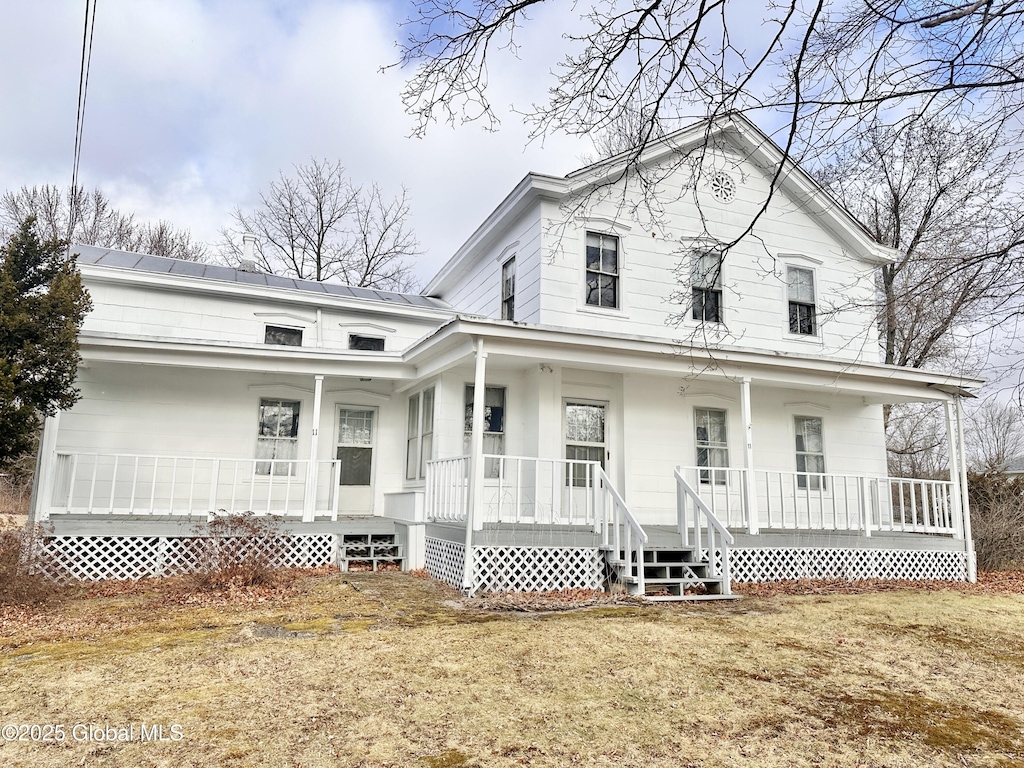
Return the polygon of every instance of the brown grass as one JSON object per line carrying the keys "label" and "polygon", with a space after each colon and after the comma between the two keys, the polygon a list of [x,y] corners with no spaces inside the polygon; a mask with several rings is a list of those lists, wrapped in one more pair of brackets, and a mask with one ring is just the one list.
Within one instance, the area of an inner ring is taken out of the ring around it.
{"label": "brown grass", "polygon": [[169,599],[161,583],[132,588],[111,596],[72,600],[58,610],[10,609],[0,615],[0,720],[4,723],[84,723],[181,725],[181,742],[38,744],[0,741],[0,764],[24,766],[471,766],[828,766],[832,767],[1011,766],[1024,765],[1024,600],[1019,594],[913,590],[800,596],[748,597],[735,603],[691,606],[601,606],[577,612],[535,614],[478,610],[435,582],[399,574],[344,574],[297,581],[292,590],[259,604],[231,602],[191,606]]}

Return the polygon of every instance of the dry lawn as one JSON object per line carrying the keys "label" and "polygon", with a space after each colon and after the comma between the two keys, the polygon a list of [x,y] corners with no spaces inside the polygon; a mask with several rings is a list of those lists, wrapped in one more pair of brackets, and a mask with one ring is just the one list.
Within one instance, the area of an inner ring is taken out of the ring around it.
{"label": "dry lawn", "polygon": [[[278,595],[255,593],[191,602],[173,589],[144,587],[29,612],[8,608],[0,620],[0,724],[63,724],[68,735],[61,745],[0,740],[0,765],[7,766],[477,766],[865,766],[1024,766],[1024,595],[913,590],[842,594],[750,596],[736,603],[674,606],[601,606],[578,611],[525,614],[472,609],[438,584],[404,574],[344,574],[310,579]],[[181,726],[181,741],[75,742],[71,726],[90,723],[123,727],[144,723]]]}

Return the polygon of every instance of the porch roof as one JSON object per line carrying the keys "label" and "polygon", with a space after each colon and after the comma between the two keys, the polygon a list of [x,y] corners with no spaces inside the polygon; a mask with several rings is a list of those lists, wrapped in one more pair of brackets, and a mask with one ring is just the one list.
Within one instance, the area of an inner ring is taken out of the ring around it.
{"label": "porch roof", "polygon": [[736,346],[696,346],[631,335],[532,325],[460,315],[410,347],[402,357],[415,367],[417,382],[462,363],[474,354],[475,339],[483,339],[490,363],[519,368],[545,363],[588,369],[696,379],[702,377],[737,380],[747,377],[759,384],[783,388],[804,389],[859,396],[871,403],[950,400],[955,395],[972,396],[969,390],[982,386],[983,379],[875,363],[858,363],[822,357],[760,351]]}

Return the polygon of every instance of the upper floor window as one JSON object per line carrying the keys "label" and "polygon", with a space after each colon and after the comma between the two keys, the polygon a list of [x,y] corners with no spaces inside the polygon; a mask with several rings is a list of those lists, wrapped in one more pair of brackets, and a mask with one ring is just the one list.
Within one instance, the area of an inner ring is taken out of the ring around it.
{"label": "upper floor window", "polygon": [[692,316],[695,321],[722,323],[722,294],[721,285],[722,253],[708,250],[694,254],[691,270],[692,296]]}
{"label": "upper floor window", "polygon": [[789,323],[790,333],[806,335],[815,335],[817,330],[814,276],[813,270],[807,268],[788,266],[787,271],[787,284]]}
{"label": "upper floor window", "polygon": [[258,430],[255,471],[256,475],[296,475],[295,461],[298,449],[299,402],[276,399],[261,399],[259,403]]}
{"label": "upper floor window", "polygon": [[272,345],[302,346],[302,337],[303,333],[302,329],[276,326],[266,325],[264,343]]}
{"label": "upper floor window", "polygon": [[796,467],[798,473],[807,473],[797,475],[797,488],[815,490],[824,489],[825,478],[822,476],[825,471],[822,418],[795,416],[796,449]]}
{"label": "upper floor window", "polygon": [[367,351],[383,351],[385,343],[384,338],[350,334],[349,337],[349,349]]}
{"label": "upper floor window", "polygon": [[619,270],[619,240],[618,236],[591,232],[586,233],[586,305],[607,308],[619,308],[618,288]]}
{"label": "upper floor window", "polygon": [[515,297],[516,263],[514,256],[502,265],[501,290],[501,320],[515,321]]}

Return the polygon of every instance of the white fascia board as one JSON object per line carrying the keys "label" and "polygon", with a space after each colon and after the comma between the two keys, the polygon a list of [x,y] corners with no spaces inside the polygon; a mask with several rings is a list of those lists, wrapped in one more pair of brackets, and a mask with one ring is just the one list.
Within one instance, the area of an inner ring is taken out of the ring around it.
{"label": "white fascia board", "polygon": [[398,352],[341,352],[310,348],[283,349],[228,343],[191,343],[175,339],[153,338],[129,338],[93,332],[80,334],[79,348],[85,363],[106,362],[247,371],[378,378],[404,380],[415,376],[415,368],[405,363]]}
{"label": "white fascia board", "polygon": [[568,187],[565,180],[542,174],[528,173],[492,212],[429,282],[422,292],[426,296],[436,296],[445,287],[471,269],[492,238],[501,232],[503,224],[513,221],[541,197],[557,199],[565,195]]}
{"label": "white fascia board", "polygon": [[455,314],[454,310],[401,305],[388,302],[353,298],[328,294],[319,294],[279,287],[229,282],[212,279],[145,271],[91,264],[79,264],[78,268],[88,288],[88,281],[121,285],[136,285],[151,289],[194,294],[212,294],[262,302],[271,301],[305,305],[312,307],[340,309],[357,313],[402,317],[436,321],[440,318],[448,319]]}
{"label": "white fascia board", "polygon": [[634,336],[549,327],[526,326],[507,322],[460,317],[406,352],[406,360],[429,354],[431,349],[454,344],[457,337],[466,335],[485,339],[485,351],[557,363],[586,363],[621,369],[660,371],[676,375],[703,370],[720,375],[745,375],[778,382],[817,383],[827,387],[829,381],[842,382],[842,388],[870,387],[875,392],[911,393],[929,399],[948,399],[950,388],[973,390],[985,383],[981,379],[875,363],[859,363],[823,358],[763,352],[738,348],[715,348],[682,345]]}

